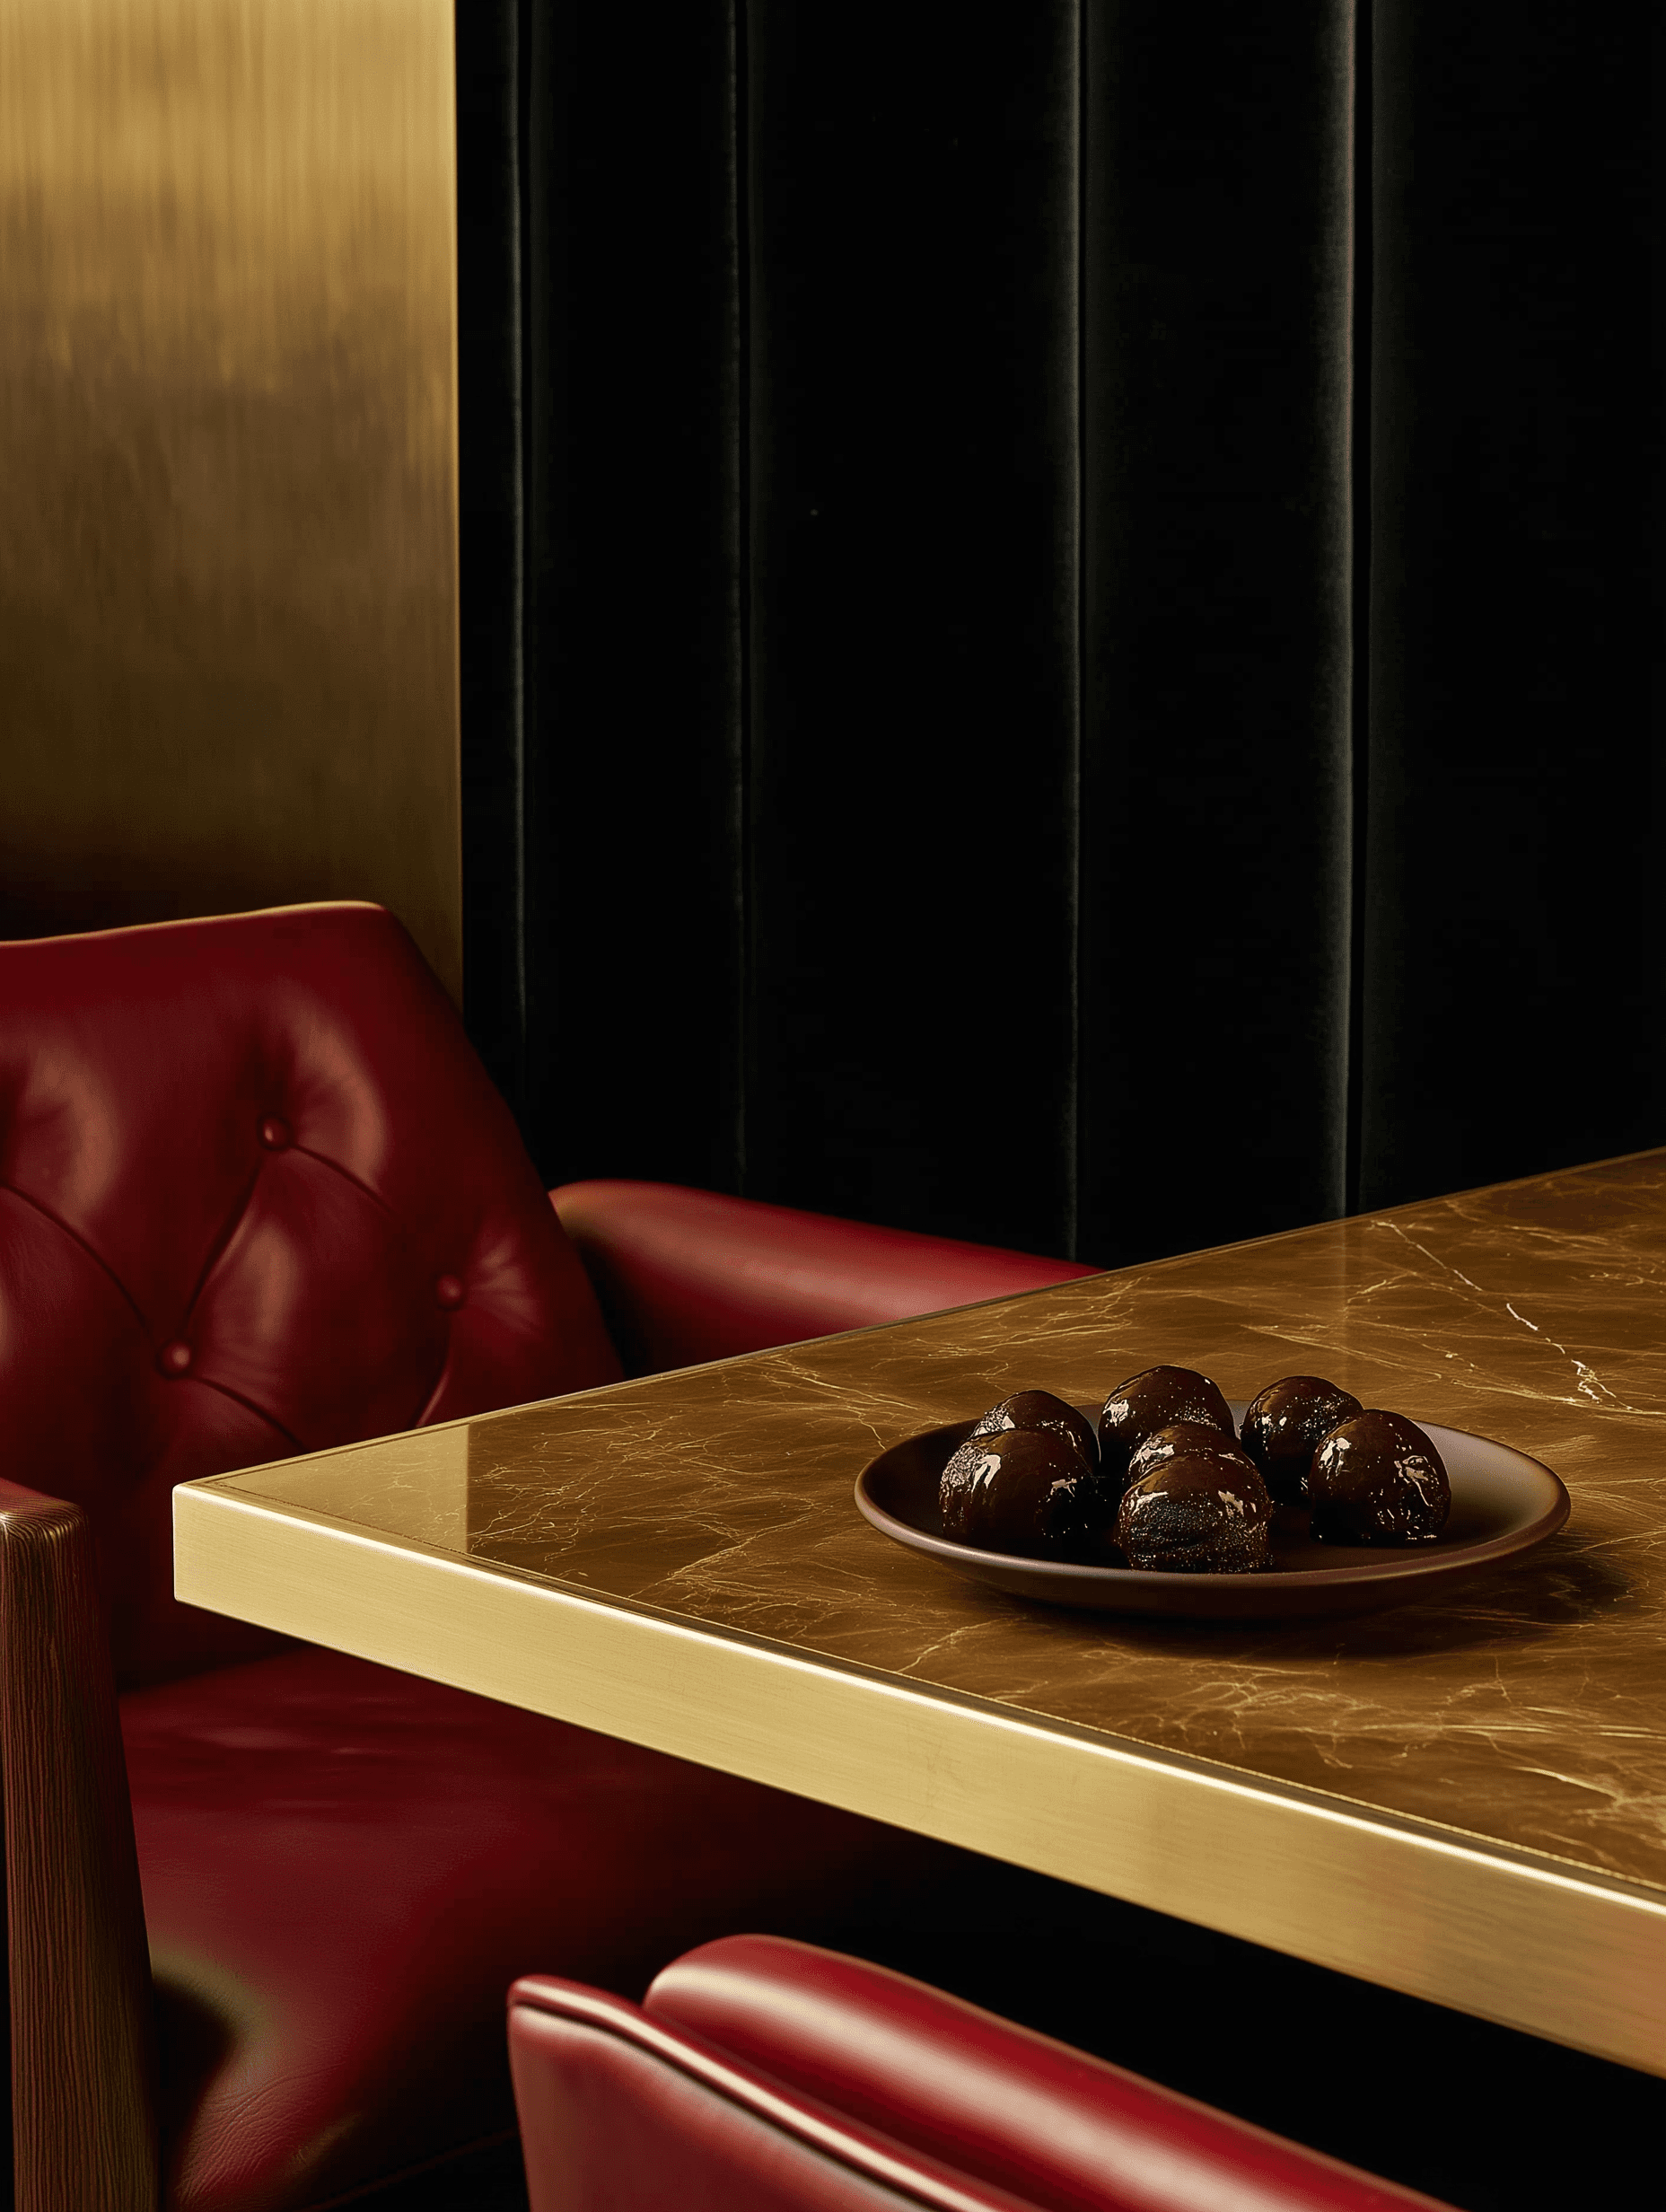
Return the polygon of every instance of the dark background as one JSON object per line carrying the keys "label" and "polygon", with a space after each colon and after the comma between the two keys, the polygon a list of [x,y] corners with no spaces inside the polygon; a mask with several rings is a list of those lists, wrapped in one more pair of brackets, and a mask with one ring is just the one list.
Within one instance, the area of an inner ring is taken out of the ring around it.
{"label": "dark background", "polygon": [[[783,0],[472,0],[459,11],[466,962],[469,1018],[548,1181],[609,1173],[655,1178],[1117,1264],[1666,1140],[1658,837],[1655,8],[1318,0],[1030,0],[996,11]],[[866,1953],[1475,2212],[1546,2212],[1656,2152],[1662,2083],[1131,1909],[986,1866],[936,1927],[852,1936]]]}
{"label": "dark background", "polygon": [[644,1175],[1113,1264],[1646,1146],[1663,1138],[1653,550],[1658,510],[1652,174],[1655,11],[1389,0],[1358,20],[1332,0],[1244,0],[1197,12],[1151,0],[853,10],[805,0],[651,0],[631,11],[552,0],[476,0],[460,11],[466,962],[470,1021],[548,1177]]}

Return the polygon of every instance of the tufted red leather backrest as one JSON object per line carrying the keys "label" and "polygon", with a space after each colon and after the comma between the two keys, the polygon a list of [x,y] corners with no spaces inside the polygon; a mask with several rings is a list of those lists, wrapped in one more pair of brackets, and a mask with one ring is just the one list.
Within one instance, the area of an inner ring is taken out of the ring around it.
{"label": "tufted red leather backrest", "polygon": [[5,1478],[83,1505],[98,1529],[118,1674],[132,1683],[243,1656],[256,1633],[172,1601],[169,1494],[179,1481],[613,1380],[620,1369],[582,1269],[452,1005],[397,921],[373,906],[331,904],[0,945],[0,1419]]}

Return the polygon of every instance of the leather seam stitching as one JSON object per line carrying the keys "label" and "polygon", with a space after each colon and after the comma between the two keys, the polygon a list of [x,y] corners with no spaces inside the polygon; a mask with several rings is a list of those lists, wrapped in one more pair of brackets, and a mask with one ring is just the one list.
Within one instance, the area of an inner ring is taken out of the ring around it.
{"label": "leather seam stitching", "polygon": [[438,1375],[416,1419],[410,1426],[414,1427],[425,1426],[431,1422],[434,1408],[439,1401],[452,1368],[453,1350],[452,1337],[449,1330],[446,1354]]}
{"label": "leather seam stitching", "polygon": [[112,1268],[90,1243],[48,1207],[17,1187],[7,1182],[0,1182],[0,1191],[14,1198],[57,1230],[97,1268],[116,1290],[136,1319],[147,1339],[153,1342],[152,1328],[133,1295]]}
{"label": "leather seam stitching", "polygon": [[242,1408],[264,1423],[292,1446],[294,1453],[298,1456],[306,1454],[307,1447],[283,1423],[252,1400],[230,1386],[203,1375],[188,1373],[178,1379],[214,1391]]}
{"label": "leather seam stitching", "polygon": [[[179,1327],[180,1335],[188,1335],[192,1319],[215,1271],[245,1221],[267,1163],[258,1159],[232,1211],[212,1244],[187,1303]],[[371,1203],[397,1232],[403,1226],[390,1206],[339,1163],[304,1146],[294,1145],[284,1148],[297,1153],[338,1175]]]}
{"label": "leather seam stitching", "polygon": [[184,1307],[177,1333],[181,1336],[189,1332],[190,1322],[212,1274],[232,1243],[245,1219],[261,1174],[263,1163],[258,1162],[232,1212],[211,1243],[201,1269]]}
{"label": "leather seam stitching", "polygon": [[391,1206],[369,1186],[338,1161],[300,1144],[293,1144],[284,1149],[303,1155],[337,1174],[368,1200],[396,1226],[399,1225],[399,1217]]}

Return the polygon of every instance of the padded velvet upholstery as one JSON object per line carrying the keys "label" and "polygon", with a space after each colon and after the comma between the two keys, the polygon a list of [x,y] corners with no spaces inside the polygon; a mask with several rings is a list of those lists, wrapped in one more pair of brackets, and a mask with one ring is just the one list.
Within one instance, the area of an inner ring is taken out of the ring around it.
{"label": "padded velvet upholstery", "polygon": [[[760,1913],[810,1928],[884,1876],[916,1871],[932,1847],[844,1815],[338,1655],[294,1647],[171,1599],[169,1492],[180,1480],[613,1380],[621,1368],[583,1269],[451,1005],[396,922],[377,908],[333,905],[0,945],[0,1401],[16,1499],[39,1491],[83,1507],[97,1540],[114,1641],[139,1870],[160,2006],[166,2204],[176,2212],[297,2212],[510,2124],[500,1993],[527,1946],[598,1982],[639,1988],[656,1960]],[[75,2061],[48,1998],[22,2017],[14,1978],[13,2032],[52,2111],[18,2115],[31,2212],[55,2212],[52,2143],[75,2140]],[[64,1813],[36,1812],[8,1776],[7,1846],[65,1894],[83,1865],[106,1886],[75,1926],[95,1929],[118,1887],[108,1848],[61,1834]],[[653,1277],[666,1326],[708,1280],[687,1251]],[[855,1271],[895,1260],[885,1233],[854,1232]],[[790,1334],[840,1325],[846,1306],[796,1304]],[[730,1211],[716,1260],[726,1266],[740,1234]],[[685,1244],[703,1231],[679,1193]],[[13,1934],[34,1909],[13,1888]]]}
{"label": "padded velvet upholstery", "polygon": [[663,1184],[601,1178],[564,1186],[551,1198],[599,1293],[614,1339],[635,1372],[653,1372],[1042,1287],[1096,1270],[1082,1265]]}
{"label": "padded velvet upholstery", "polygon": [[513,1122],[468,1044],[457,1014],[399,925],[379,908],[336,905],[0,945],[0,1388],[12,1478],[84,1505],[98,1528],[119,1677],[148,1681],[249,1653],[271,1640],[171,1600],[170,1495],[178,1481],[614,1379],[619,1365],[578,1263],[560,1235]]}
{"label": "padded velvet upholstery", "polygon": [[718,1941],[677,1961],[654,1980],[641,2009],[564,1982],[530,1976],[511,1989],[511,2050],[534,2212],[600,2212],[603,2206],[666,2202],[746,2212],[804,2212],[873,2203],[1107,2212],[1428,2212],[1432,2200],[1326,2158],[890,1971],[798,1943],[744,1936]]}

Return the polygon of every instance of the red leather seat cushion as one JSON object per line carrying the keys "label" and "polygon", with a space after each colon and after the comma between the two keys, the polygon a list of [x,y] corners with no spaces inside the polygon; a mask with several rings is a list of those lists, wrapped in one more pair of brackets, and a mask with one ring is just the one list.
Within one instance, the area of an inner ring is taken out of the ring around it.
{"label": "red leather seat cushion", "polygon": [[120,1677],[150,1681],[271,1646],[259,1632],[176,1604],[171,1595],[170,1492],[180,1480],[615,1379],[620,1367],[581,1267],[559,1231],[514,1128],[443,991],[393,917],[372,906],[323,906],[0,945],[0,1390],[10,1478],[84,1506],[96,1527]]}
{"label": "red leather seat cushion", "polygon": [[846,1220],[683,1187],[616,1180],[594,1180],[562,1186],[550,1197],[601,1298],[616,1340],[634,1372],[656,1371],[1036,1289],[1097,1271],[1080,1264]]}
{"label": "red leather seat cushion", "polygon": [[162,2013],[171,2206],[181,2212],[258,2212],[271,2205],[309,2205],[512,2122],[501,2028],[502,1991],[530,1954],[613,1989],[639,1991],[656,1962],[722,1928],[816,1898],[835,1912],[899,1859],[893,1832],[723,1776],[333,1654],[304,1650],[129,1694],[122,1711],[145,1899]]}

